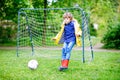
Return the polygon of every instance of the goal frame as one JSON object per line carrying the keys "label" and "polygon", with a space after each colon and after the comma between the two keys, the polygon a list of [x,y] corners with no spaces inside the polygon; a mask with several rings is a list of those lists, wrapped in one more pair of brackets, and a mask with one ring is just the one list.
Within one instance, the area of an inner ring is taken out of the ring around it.
{"label": "goal frame", "polygon": [[19,56],[19,51],[18,53],[19,49],[19,37],[20,23],[20,16],[21,14],[25,15],[26,20],[28,27],[28,31],[30,40],[31,46],[32,55],[34,55],[34,45],[33,47],[34,44],[32,40],[32,36],[28,21],[28,18],[26,12],[21,11],[24,10],[34,10],[32,9],[37,10],[45,10],[43,11],[50,10],[68,10],[72,9],[74,9],[72,10],[77,9],[81,11],[81,13],[82,17],[81,15],[82,19],[81,17],[82,22],[81,26],[82,30],[82,60],[84,64],[85,62],[85,45],[83,44],[85,44],[84,40],[85,42],[84,35],[84,27],[87,27],[87,30],[89,42],[90,46],[89,44],[90,48],[90,50],[92,59],[92,61],[94,57],[93,52],[92,42],[91,41],[90,30],[88,26],[89,26],[89,23],[87,14],[83,9],[79,7],[74,7],[76,8],[44,8],[46,9],[38,8],[21,8],[18,12],[18,28],[17,37],[17,41],[16,54],[18,58]]}

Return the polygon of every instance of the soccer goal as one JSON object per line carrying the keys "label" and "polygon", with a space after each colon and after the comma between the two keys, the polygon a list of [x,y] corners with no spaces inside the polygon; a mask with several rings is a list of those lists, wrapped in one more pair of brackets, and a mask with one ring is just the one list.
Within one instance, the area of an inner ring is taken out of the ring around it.
{"label": "soccer goal", "polygon": [[[77,19],[78,23],[79,22],[81,30],[82,30],[82,35],[81,42],[82,40],[82,45],[79,49],[81,50],[77,52],[80,53],[82,53],[82,59],[84,63],[87,55],[89,54],[91,59],[93,59],[93,52],[91,40],[90,35],[90,31],[88,25],[88,20],[86,12],[81,8],[50,8],[42,9],[36,8],[38,9],[25,8],[21,8],[18,12],[18,24],[17,41],[17,56],[24,53],[31,53],[31,55],[32,55],[36,54],[38,49],[47,47],[50,48],[54,48],[59,47],[62,45],[57,45],[51,40],[59,31],[61,27],[61,24],[63,20],[62,17],[65,12],[71,12],[76,20]],[[85,55],[86,53],[86,57]],[[80,52],[81,51],[83,52]]]}

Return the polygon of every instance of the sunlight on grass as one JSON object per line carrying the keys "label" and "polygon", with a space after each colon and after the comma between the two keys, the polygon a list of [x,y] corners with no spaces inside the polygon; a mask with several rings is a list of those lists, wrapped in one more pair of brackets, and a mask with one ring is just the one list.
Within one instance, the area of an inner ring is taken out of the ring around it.
{"label": "sunlight on grass", "polygon": [[[69,69],[65,71],[62,72],[58,71],[58,67],[60,66],[61,52],[60,50],[40,50],[39,53],[38,53],[33,56],[32,56],[29,54],[21,54],[20,57],[16,57],[16,51],[14,50],[0,50],[0,80],[119,80],[120,78],[120,53],[118,52],[94,52],[95,57],[94,60],[95,61],[90,62],[82,63],[82,54],[76,50],[72,51],[71,59],[69,65]],[[38,60],[39,65],[37,69],[35,70],[30,70],[27,66],[28,61],[32,59],[34,59]]]}

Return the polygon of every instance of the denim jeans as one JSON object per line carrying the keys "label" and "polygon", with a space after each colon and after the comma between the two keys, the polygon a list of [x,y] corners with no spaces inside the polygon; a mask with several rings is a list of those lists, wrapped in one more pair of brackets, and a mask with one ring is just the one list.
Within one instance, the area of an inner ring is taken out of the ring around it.
{"label": "denim jeans", "polygon": [[69,60],[71,55],[71,51],[75,43],[75,41],[70,41],[72,42],[64,42],[62,50],[62,60]]}

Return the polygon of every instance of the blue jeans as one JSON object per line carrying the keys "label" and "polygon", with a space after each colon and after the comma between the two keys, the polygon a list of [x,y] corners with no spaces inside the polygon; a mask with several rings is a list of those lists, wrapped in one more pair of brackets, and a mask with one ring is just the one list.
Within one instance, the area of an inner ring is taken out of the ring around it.
{"label": "blue jeans", "polygon": [[71,51],[75,43],[75,41],[70,41],[72,42],[64,42],[62,50],[62,60],[69,60],[71,55]]}

